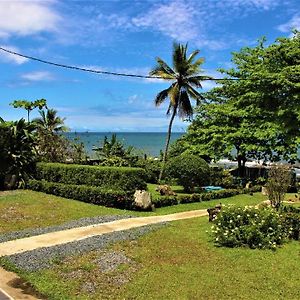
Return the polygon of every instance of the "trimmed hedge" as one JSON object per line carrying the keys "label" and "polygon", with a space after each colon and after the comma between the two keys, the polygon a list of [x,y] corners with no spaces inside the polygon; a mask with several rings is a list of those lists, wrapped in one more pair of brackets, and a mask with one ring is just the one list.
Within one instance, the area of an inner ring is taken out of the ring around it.
{"label": "trimmed hedge", "polygon": [[27,188],[37,191],[43,192],[54,195],[77,200],[89,203],[111,207],[126,209],[133,209],[133,194],[128,192],[117,190],[113,190],[105,189],[98,187],[83,185],[78,185],[48,182],[44,180],[29,180],[27,184]]}
{"label": "trimmed hedge", "polygon": [[53,163],[38,163],[36,167],[35,179],[40,180],[44,180],[49,182],[53,182],[74,185],[84,185],[112,189],[127,191],[133,191],[137,189],[147,189],[147,185],[145,180],[146,176],[145,170],[139,168],[117,167],[110,167],[92,166],[71,164]]}
{"label": "trimmed hedge", "polygon": [[161,196],[155,197],[152,201],[156,208],[157,207],[162,207],[180,204],[197,202],[208,201],[215,199],[219,199],[231,197],[240,194],[245,194],[250,193],[257,192],[261,190],[261,186],[254,186],[254,187],[247,189],[228,189],[209,192],[196,194],[185,195],[165,196]]}

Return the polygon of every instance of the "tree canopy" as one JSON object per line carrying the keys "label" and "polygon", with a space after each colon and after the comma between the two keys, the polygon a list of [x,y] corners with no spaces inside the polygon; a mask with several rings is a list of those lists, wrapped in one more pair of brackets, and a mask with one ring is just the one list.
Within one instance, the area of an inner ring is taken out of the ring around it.
{"label": "tree canopy", "polygon": [[179,142],[184,149],[188,148],[192,151],[216,159],[223,157],[237,159],[241,166],[249,159],[277,161],[282,159],[292,162],[297,161],[297,152],[300,142],[300,34],[296,31],[292,38],[278,38],[274,44],[266,46],[266,39],[260,40],[257,46],[252,48],[247,47],[234,54],[232,58],[233,67],[229,69],[219,69],[225,76],[218,86],[205,94],[206,102],[197,107],[197,116],[188,129],[186,136]]}

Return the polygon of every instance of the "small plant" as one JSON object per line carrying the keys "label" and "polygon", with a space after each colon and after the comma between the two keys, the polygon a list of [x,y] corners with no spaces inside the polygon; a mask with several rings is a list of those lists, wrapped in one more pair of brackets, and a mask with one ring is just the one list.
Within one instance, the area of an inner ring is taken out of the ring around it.
{"label": "small plant", "polygon": [[239,247],[244,246],[252,248],[267,249],[275,249],[278,245],[282,244],[287,236],[282,224],[280,215],[272,209],[260,209],[248,207],[243,208],[237,207],[224,207],[220,215],[215,220],[212,229],[215,243],[221,246],[230,247]]}
{"label": "small plant", "polygon": [[268,179],[266,187],[267,187],[269,199],[271,202],[272,207],[279,209],[280,206],[289,187],[291,183],[291,171],[288,167],[280,165],[275,165],[270,168],[268,175]]}

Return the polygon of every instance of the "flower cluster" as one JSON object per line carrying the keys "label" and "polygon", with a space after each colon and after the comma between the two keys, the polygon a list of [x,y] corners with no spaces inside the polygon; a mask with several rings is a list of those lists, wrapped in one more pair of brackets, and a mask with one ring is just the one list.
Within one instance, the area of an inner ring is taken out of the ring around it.
{"label": "flower cluster", "polygon": [[219,246],[236,247],[247,246],[251,248],[268,249],[276,249],[277,246],[283,243],[287,236],[286,230],[283,227],[281,216],[275,210],[267,208],[265,209],[261,209],[250,207],[241,208],[239,207],[230,206],[224,208],[222,212],[214,222],[212,229],[214,240]]}

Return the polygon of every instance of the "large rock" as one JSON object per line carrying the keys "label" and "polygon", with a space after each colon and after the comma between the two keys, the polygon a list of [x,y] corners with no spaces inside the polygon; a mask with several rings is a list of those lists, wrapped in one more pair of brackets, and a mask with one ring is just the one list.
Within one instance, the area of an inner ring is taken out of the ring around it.
{"label": "large rock", "polygon": [[171,188],[169,185],[160,185],[156,187],[156,191],[158,191],[159,192],[161,196],[169,196],[176,195],[176,194]]}
{"label": "large rock", "polygon": [[146,191],[142,190],[136,190],[134,194],[134,202],[135,206],[144,210],[148,210],[148,209],[152,208],[152,205],[150,193]]}

